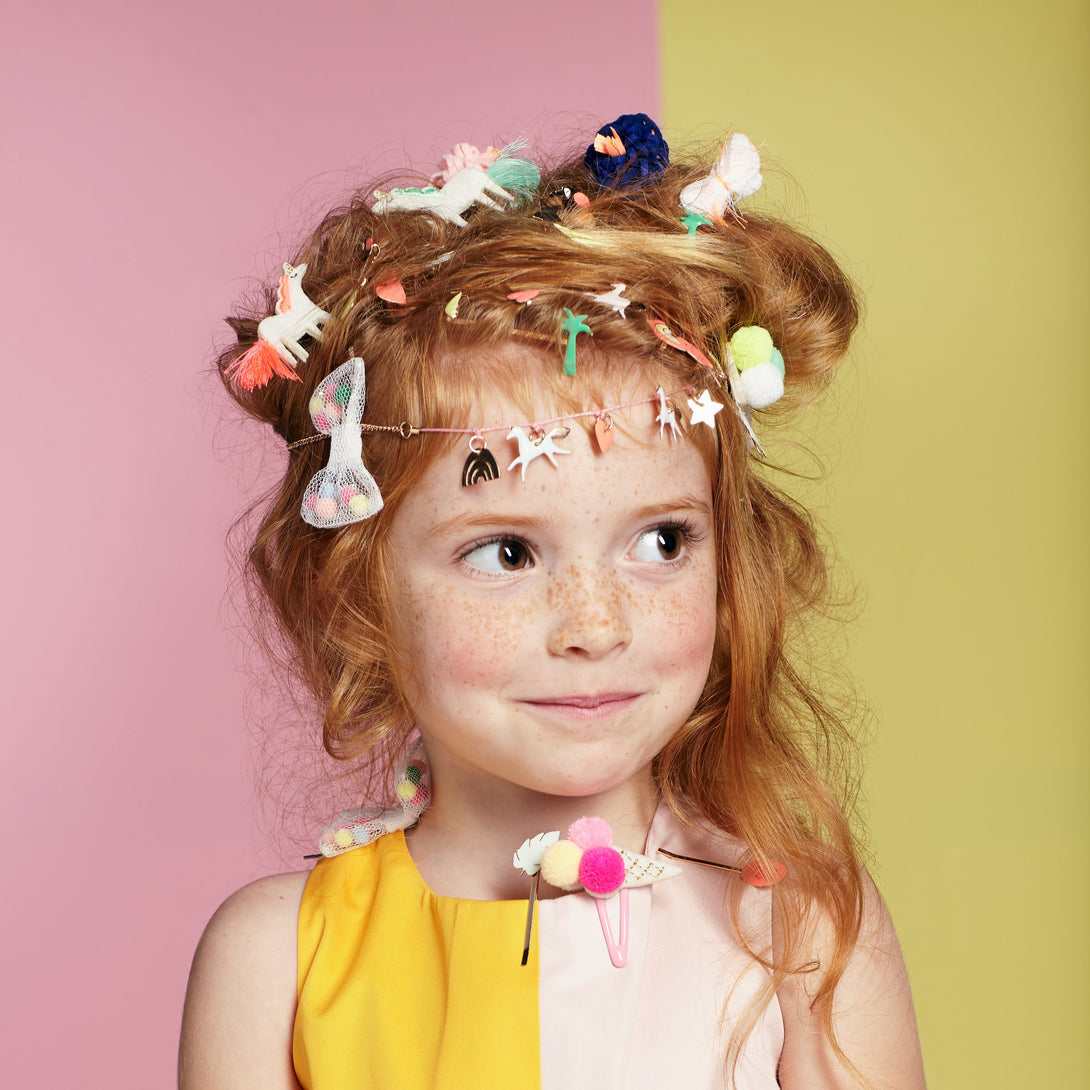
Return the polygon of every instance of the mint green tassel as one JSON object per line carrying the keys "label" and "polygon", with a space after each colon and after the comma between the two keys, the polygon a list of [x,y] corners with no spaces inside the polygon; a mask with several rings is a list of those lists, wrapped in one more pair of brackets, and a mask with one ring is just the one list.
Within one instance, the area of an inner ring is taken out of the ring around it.
{"label": "mint green tassel", "polygon": [[540,170],[532,161],[515,155],[501,155],[486,171],[487,175],[500,186],[513,195],[525,200],[535,194],[540,181]]}

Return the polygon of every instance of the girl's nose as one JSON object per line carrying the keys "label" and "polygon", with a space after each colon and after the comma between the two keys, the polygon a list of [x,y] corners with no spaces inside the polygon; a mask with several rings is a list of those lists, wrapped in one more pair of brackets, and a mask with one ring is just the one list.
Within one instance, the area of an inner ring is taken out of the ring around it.
{"label": "girl's nose", "polygon": [[547,649],[554,655],[576,655],[594,659],[603,657],[616,649],[626,647],[632,641],[632,630],[629,622],[630,602],[615,578],[600,572],[572,572],[554,588],[557,595]]}

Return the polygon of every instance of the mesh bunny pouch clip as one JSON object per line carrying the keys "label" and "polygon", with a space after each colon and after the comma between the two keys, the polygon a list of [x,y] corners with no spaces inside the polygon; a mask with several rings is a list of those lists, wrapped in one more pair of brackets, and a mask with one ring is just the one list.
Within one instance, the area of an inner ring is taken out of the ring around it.
{"label": "mesh bunny pouch clip", "polygon": [[303,498],[301,511],[304,522],[321,529],[336,528],[371,517],[382,508],[383,502],[378,486],[363,462],[361,425],[365,404],[365,369],[363,358],[353,357],[322,380],[311,399],[309,409],[316,432],[331,436],[329,463],[310,480]]}

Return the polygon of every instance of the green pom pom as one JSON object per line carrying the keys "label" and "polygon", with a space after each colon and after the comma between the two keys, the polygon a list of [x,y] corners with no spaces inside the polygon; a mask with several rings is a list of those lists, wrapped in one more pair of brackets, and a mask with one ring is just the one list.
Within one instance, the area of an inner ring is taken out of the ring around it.
{"label": "green pom pom", "polygon": [[497,184],[513,195],[526,199],[535,193],[540,181],[540,170],[532,161],[515,155],[502,155],[485,172]]}
{"label": "green pom pom", "polygon": [[417,766],[409,764],[406,768],[404,772],[405,779],[414,785],[419,785],[422,780],[422,774],[421,769]]}
{"label": "green pom pom", "polygon": [[785,375],[785,367],[783,357],[779,350],[774,348],[772,353],[771,362],[779,371],[781,375]]}
{"label": "green pom pom", "polygon": [[735,365],[739,372],[760,364],[769,362],[772,358],[772,353],[775,351],[771,335],[761,326],[748,326],[738,329],[730,339],[730,345]]}
{"label": "green pom pom", "polygon": [[343,407],[347,407],[351,394],[351,387],[347,382],[338,386],[335,392],[335,400]]}

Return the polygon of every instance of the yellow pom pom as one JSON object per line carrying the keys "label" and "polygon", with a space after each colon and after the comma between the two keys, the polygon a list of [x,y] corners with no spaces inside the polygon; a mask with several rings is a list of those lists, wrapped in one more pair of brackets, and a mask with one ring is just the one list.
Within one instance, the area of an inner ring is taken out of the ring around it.
{"label": "yellow pom pom", "polygon": [[353,513],[361,515],[366,513],[370,506],[368,498],[364,495],[358,494],[349,499],[348,506]]}
{"label": "yellow pom pom", "polygon": [[579,864],[584,850],[572,841],[563,839],[549,846],[542,855],[541,875],[549,884],[564,890],[573,890],[579,888]]}
{"label": "yellow pom pom", "polygon": [[403,802],[407,802],[413,799],[418,789],[416,784],[404,779],[397,784],[396,791],[398,796]]}
{"label": "yellow pom pom", "polygon": [[730,346],[735,365],[740,373],[746,369],[771,360],[774,346],[771,335],[761,326],[748,326],[738,329],[730,339]]}
{"label": "yellow pom pom", "polygon": [[334,835],[333,840],[336,847],[344,849],[352,846],[354,842],[351,830],[347,829],[340,829]]}
{"label": "yellow pom pom", "polygon": [[325,403],[321,397],[316,395],[311,398],[309,405],[309,409],[312,416],[315,416],[324,411],[325,407]]}

